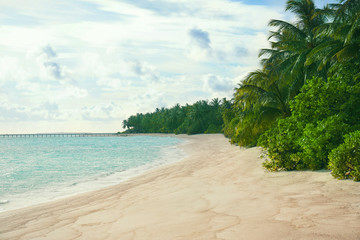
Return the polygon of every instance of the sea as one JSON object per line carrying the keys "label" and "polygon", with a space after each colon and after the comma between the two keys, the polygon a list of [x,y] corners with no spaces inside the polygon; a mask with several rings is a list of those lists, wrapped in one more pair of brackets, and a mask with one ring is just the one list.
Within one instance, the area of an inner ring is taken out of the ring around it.
{"label": "sea", "polygon": [[158,136],[152,135],[138,136],[91,137],[66,137],[60,136],[44,137],[0,137],[0,212],[20,208],[54,200],[84,192],[95,190],[120,183],[133,177],[144,173],[149,170],[160,166],[178,161],[187,156],[178,146],[183,143],[183,139],[171,136]]}

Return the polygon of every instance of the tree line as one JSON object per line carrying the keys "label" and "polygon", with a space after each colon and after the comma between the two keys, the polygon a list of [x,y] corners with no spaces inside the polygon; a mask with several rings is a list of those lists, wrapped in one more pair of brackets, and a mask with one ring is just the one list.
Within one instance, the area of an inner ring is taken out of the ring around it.
{"label": "tree line", "polygon": [[209,102],[206,100],[201,100],[191,105],[187,104],[184,107],[177,104],[173,107],[169,108],[157,108],[155,112],[145,114],[139,113],[130,117],[126,120],[123,121],[123,128],[126,129],[125,133],[165,133],[186,134],[209,133],[222,133],[223,123],[222,112],[226,109],[231,109],[231,102],[225,99],[220,100],[216,98]]}

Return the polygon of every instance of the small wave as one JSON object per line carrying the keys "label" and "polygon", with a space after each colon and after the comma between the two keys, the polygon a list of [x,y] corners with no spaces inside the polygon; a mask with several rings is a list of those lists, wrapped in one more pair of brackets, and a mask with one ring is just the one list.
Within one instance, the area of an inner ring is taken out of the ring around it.
{"label": "small wave", "polygon": [[1,199],[0,202],[0,204],[5,204],[9,203],[9,200],[5,199]]}

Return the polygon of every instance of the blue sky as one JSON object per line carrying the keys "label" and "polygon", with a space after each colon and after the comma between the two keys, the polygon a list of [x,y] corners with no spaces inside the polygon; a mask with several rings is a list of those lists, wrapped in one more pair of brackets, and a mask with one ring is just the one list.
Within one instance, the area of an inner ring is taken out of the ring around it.
{"label": "blue sky", "polygon": [[[77,132],[115,132],[121,130],[121,122],[131,115],[140,112],[150,112],[157,108],[189,103],[202,99],[232,97],[233,89],[249,71],[255,70],[258,66],[257,54],[261,48],[267,47],[268,23],[270,19],[291,19],[291,15],[283,12],[286,0],[243,1],[227,0],[92,0],[66,0],[58,1],[38,0],[34,1],[22,0],[0,0],[0,133]],[[334,1],[316,0],[318,7]]]}

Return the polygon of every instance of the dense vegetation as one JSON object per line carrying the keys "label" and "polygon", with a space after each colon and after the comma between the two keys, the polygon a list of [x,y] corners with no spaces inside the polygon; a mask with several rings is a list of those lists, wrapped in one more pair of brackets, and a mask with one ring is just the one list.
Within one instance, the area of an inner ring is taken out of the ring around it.
{"label": "dense vegetation", "polygon": [[172,133],[179,134],[184,133],[188,134],[207,133],[219,133],[222,131],[223,123],[222,114],[226,109],[230,109],[231,103],[225,99],[221,100],[216,98],[209,102],[204,100],[198,101],[191,105],[181,106],[178,104],[173,107],[168,109],[166,108],[156,109],[156,111],[152,113],[134,115],[123,121],[123,127],[127,129],[125,133]]}
{"label": "dense vegetation", "polygon": [[276,28],[269,36],[271,48],[261,50],[259,55],[262,68],[251,73],[240,83],[234,95],[234,101],[231,110],[230,118],[225,119],[224,134],[230,138],[232,142],[242,146],[251,146],[258,145],[264,147],[267,151],[269,160],[264,163],[265,167],[271,170],[331,169],[334,176],[338,178],[351,178],[355,180],[360,180],[359,142],[360,114],[360,0],[340,0],[338,4],[331,4],[322,9],[316,8],[312,0],[287,0],[286,10],[295,14],[297,22],[293,23],[279,20],[271,20],[269,25]]}
{"label": "dense vegetation", "polygon": [[198,133],[222,131],[234,144],[242,146],[262,146],[269,155],[263,166],[270,170],[330,169],[334,177],[341,179],[348,178],[360,181],[360,0],[339,0],[337,4],[330,4],[321,9],[315,7],[313,0],[287,0],[286,11],[291,11],[295,16],[297,21],[293,23],[280,20],[271,20],[269,24],[274,30],[270,32],[269,40],[272,48],[261,50],[259,56],[262,68],[250,73],[237,87],[232,101],[214,99],[210,104],[204,101],[182,107],[178,105],[170,109],[163,109],[144,115],[140,114],[130,117],[123,125],[128,128],[127,132]]}

